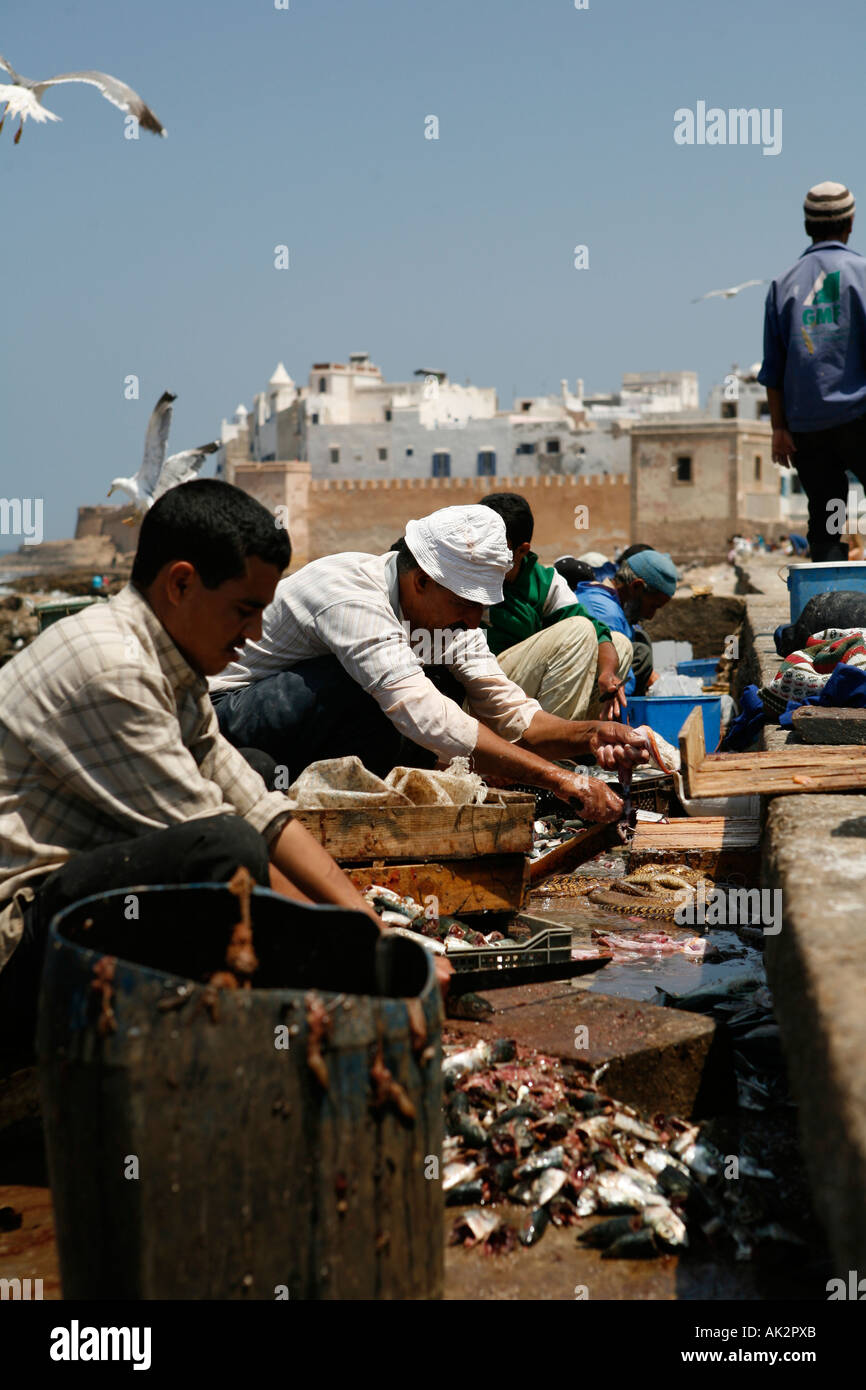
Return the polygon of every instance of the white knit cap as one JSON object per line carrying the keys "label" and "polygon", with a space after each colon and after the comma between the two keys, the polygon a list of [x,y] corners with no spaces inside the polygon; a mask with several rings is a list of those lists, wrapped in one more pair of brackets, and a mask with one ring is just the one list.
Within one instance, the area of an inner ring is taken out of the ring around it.
{"label": "white knit cap", "polygon": [[489,606],[503,602],[503,578],[513,564],[511,552],[507,544],[505,524],[501,516],[489,507],[478,504],[445,507],[422,519],[408,521],[404,540],[421,569],[450,592],[466,600]]}
{"label": "white knit cap", "polygon": [[609,563],[608,557],[600,552],[589,551],[578,557],[579,560],[590,565],[593,568],[599,568]]}

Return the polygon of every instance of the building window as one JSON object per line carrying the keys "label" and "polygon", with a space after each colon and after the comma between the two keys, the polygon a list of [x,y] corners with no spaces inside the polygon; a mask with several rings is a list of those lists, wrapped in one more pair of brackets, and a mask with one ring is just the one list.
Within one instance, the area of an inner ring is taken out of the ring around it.
{"label": "building window", "polygon": [[496,456],[494,451],[480,451],[477,456],[477,476],[494,476],[496,473]]}
{"label": "building window", "polygon": [[316,426],[319,422],[319,416],[316,412],[311,415],[311,423]]}
{"label": "building window", "polygon": [[392,413],[391,409],[385,409],[384,415],[386,423],[392,421]]}
{"label": "building window", "polygon": [[318,387],[319,393],[326,393],[327,389],[327,379],[324,377],[320,377],[319,380]]}
{"label": "building window", "polygon": [[754,481],[761,481],[762,471],[762,459],[760,455],[754,455]]}
{"label": "building window", "polygon": [[380,447],[377,451],[378,459],[382,462],[387,461],[388,457],[388,450],[384,447]]}
{"label": "building window", "polygon": [[405,457],[414,457],[414,449],[411,447],[407,447],[405,451]]}
{"label": "building window", "polygon": [[338,464],[340,461],[340,451],[339,447],[331,447],[329,451],[331,464]]}
{"label": "building window", "polygon": [[738,415],[738,401],[724,400],[721,405],[721,418],[726,419],[735,419]]}
{"label": "building window", "polygon": [[676,481],[679,483],[692,483],[692,460],[690,456],[681,456],[676,458]]}
{"label": "building window", "polygon": [[444,452],[438,452],[433,454],[432,459],[432,477],[451,477],[451,457],[450,453]]}
{"label": "building window", "polygon": [[522,443],[517,446],[516,451],[517,455],[533,455],[535,452],[535,443]]}
{"label": "building window", "polygon": [[546,442],[546,454],[560,454],[560,441],[557,439],[548,439]]}
{"label": "building window", "polygon": [[770,408],[768,400],[763,400],[759,403],[758,416],[759,419],[768,418],[770,415]]}
{"label": "building window", "polygon": [[799,476],[795,474],[791,479],[791,495],[802,495],[804,490]]}
{"label": "building window", "polygon": [[527,413],[531,410],[532,402],[531,400],[521,402],[521,412]]}

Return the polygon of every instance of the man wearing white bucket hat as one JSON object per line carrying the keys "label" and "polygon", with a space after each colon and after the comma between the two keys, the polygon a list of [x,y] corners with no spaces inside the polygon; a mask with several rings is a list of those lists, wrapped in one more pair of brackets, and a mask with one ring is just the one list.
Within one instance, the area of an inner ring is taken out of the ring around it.
{"label": "man wearing white bucket hat", "polygon": [[[264,751],[295,776],[313,761],[356,754],[370,770],[382,774],[425,749],[428,758],[446,763],[456,756],[471,757],[476,771],[545,788],[579,805],[586,819],[617,820],[622,804],[599,780],[580,776],[549,761],[592,753],[604,767],[630,767],[649,758],[642,736],[611,722],[565,720],[546,713],[506,676],[491,653],[479,625],[483,610],[502,601],[504,576],[513,565],[502,518],[483,505],[451,506],[409,523],[399,548],[381,555],[349,552],[317,560],[280,582],[264,617],[261,639],[250,642],[210,685],[221,730],[235,745]],[[448,674],[435,683],[436,667]]]}
{"label": "man wearing white bucket hat", "polygon": [[828,181],[810,187],[804,203],[805,229],[813,241],[792,268],[772,282],[766,299],[764,323],[764,360],[757,380],[767,388],[772,427],[773,461],[796,469],[809,503],[808,540],[812,562],[831,562],[848,560],[844,520],[848,491],[847,469],[866,486],[866,259],[846,246],[853,227],[855,199],[845,185]]}

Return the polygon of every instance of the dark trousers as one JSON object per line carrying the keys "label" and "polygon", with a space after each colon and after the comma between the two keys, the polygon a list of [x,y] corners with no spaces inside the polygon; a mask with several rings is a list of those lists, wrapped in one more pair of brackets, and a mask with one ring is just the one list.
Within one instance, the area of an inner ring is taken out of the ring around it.
{"label": "dark trousers", "polygon": [[265,839],[240,817],[222,813],[77,854],[43,880],[32,902],[25,907],[23,936],[0,975],[0,1053],[24,1057],[32,1051],[41,968],[49,924],[57,912],[80,899],[112,889],[145,885],[228,881],[240,865],[244,865],[256,881],[267,888],[269,881],[269,861]]}
{"label": "dark trousers", "polygon": [[223,736],[240,748],[261,750],[287,769],[290,782],[314,761],[357,755],[369,771],[384,777],[395,765],[432,766],[435,758],[402,737],[372,697],[351,678],[333,655],[313,659],[239,689],[215,694],[213,701]]}
{"label": "dark trousers", "polygon": [[848,547],[842,536],[828,530],[827,521],[837,513],[838,507],[828,511],[828,503],[841,501],[847,505],[848,481],[845,470],[849,470],[866,488],[866,414],[851,422],[824,430],[805,433],[791,432],[796,449],[793,459],[809,504],[808,540],[811,560],[816,563],[848,560]]}
{"label": "dark trousers", "polygon": [[653,658],[652,645],[644,632],[639,628],[634,628],[632,639],[633,651],[632,672],[635,678],[635,694],[640,697],[646,694],[653,669]]}

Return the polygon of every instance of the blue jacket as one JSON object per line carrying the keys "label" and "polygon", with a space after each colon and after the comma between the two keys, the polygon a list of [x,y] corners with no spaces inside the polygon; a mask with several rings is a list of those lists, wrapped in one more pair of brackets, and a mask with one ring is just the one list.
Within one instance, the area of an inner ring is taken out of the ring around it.
{"label": "blue jacket", "polygon": [[[587,614],[603,623],[612,631],[617,631],[626,636],[629,640],[633,639],[634,631],[626,617],[618,596],[615,591],[600,583],[587,581],[577,584],[576,593],[578,601]],[[630,670],[624,686],[626,698],[635,692],[635,674]]]}
{"label": "blue jacket", "polygon": [[787,422],[791,430],[806,432],[822,430],[849,422],[866,413],[866,259],[836,240],[811,245],[788,272],[772,282],[766,299],[764,325],[764,361],[757,381],[783,392]]}

